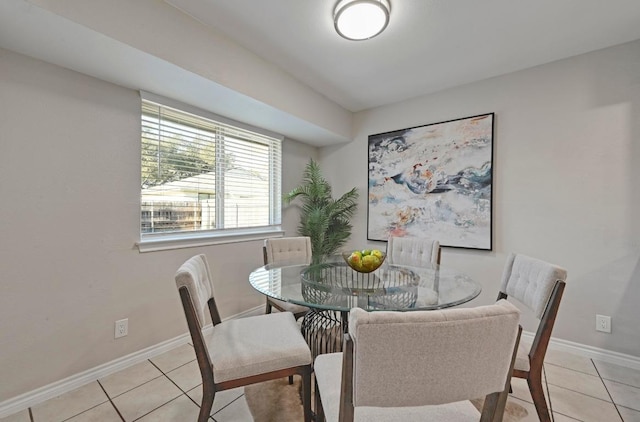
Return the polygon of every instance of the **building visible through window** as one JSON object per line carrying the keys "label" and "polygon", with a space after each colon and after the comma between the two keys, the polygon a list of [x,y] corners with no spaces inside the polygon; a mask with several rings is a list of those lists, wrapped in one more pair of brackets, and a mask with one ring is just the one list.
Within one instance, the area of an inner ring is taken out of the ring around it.
{"label": "building visible through window", "polygon": [[142,105],[141,168],[141,238],[168,233],[231,231],[241,229],[261,228],[279,225],[281,216],[281,139],[183,111],[143,99]]}

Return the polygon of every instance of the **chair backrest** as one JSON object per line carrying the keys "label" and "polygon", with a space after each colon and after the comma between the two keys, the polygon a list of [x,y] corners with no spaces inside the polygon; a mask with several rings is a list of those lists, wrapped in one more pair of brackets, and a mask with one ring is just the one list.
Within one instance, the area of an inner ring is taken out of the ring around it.
{"label": "chair backrest", "polygon": [[349,321],[349,334],[353,341],[353,406],[391,407],[435,405],[482,397],[490,394],[503,393],[506,401],[506,386],[511,373],[516,345],[519,338],[519,309],[503,299],[492,305],[473,308],[407,312],[369,312],[356,308],[351,311]]}
{"label": "chair backrest", "polygon": [[209,268],[205,255],[194,256],[181,265],[175,275],[175,280],[180,296],[199,367],[204,384],[214,384],[213,369],[207,346],[203,336],[202,329],[206,322],[206,310],[208,306],[212,322],[214,326],[221,322],[214,296],[214,290]]}
{"label": "chair backrest", "polygon": [[308,237],[285,237],[281,238],[271,238],[265,239],[263,250],[264,260],[265,265],[288,262],[298,264],[310,264],[312,259],[311,239]]}
{"label": "chair backrest", "polygon": [[214,296],[214,288],[211,280],[209,267],[205,255],[200,254],[193,257],[186,261],[178,270],[175,275],[175,281],[178,289],[186,288],[191,305],[201,328],[206,324],[206,311],[210,301],[215,301]]}
{"label": "chair backrest", "polygon": [[524,255],[511,253],[506,262],[502,278],[501,291],[507,295],[515,298],[531,309],[539,320],[541,319],[553,290],[558,281],[565,282],[567,275],[567,271],[561,267],[533,258]]}
{"label": "chair backrest", "polygon": [[435,264],[440,264],[440,246],[438,241],[430,239],[409,237],[393,237],[388,238],[387,255],[386,261],[390,264],[430,268]]}

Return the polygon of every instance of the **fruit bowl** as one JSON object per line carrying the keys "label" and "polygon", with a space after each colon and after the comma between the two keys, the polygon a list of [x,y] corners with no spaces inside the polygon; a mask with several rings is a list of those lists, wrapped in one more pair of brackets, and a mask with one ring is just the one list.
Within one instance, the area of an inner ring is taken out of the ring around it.
{"label": "fruit bowl", "polygon": [[358,250],[350,252],[343,252],[342,256],[346,263],[354,270],[361,273],[369,273],[374,271],[380,267],[386,258],[386,253],[373,249],[375,250]]}

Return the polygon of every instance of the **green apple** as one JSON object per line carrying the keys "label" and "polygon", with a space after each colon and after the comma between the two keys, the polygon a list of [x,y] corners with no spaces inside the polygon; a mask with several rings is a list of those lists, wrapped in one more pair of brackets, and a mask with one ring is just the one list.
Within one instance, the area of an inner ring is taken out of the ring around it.
{"label": "green apple", "polygon": [[370,270],[376,267],[379,263],[379,259],[376,257],[372,255],[367,255],[362,257],[362,265],[365,269]]}

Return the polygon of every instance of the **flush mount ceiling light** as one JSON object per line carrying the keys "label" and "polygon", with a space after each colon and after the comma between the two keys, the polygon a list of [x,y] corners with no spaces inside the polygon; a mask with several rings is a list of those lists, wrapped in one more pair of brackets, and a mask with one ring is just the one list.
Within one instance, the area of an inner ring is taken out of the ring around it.
{"label": "flush mount ceiling light", "polygon": [[372,38],[381,33],[386,27],[389,21],[390,7],[390,2],[387,0],[339,0],[334,9],[334,22],[335,28],[339,35],[350,40],[364,40]]}

